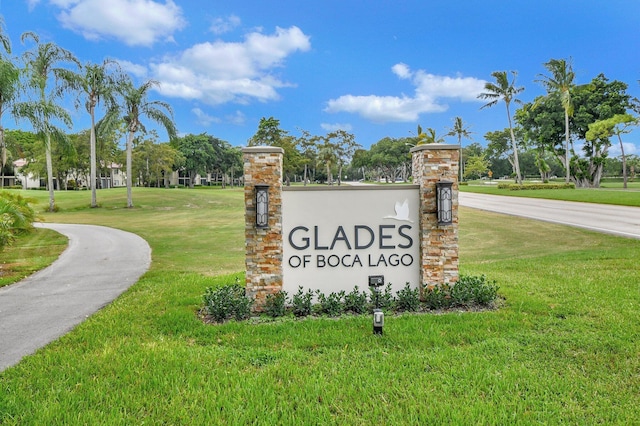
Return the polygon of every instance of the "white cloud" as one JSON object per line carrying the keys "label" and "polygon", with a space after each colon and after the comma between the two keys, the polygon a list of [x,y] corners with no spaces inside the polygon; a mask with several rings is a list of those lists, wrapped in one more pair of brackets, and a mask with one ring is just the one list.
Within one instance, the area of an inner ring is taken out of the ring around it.
{"label": "white cloud", "polygon": [[405,64],[399,63],[392,67],[392,72],[401,79],[410,80],[415,89],[414,95],[410,97],[405,95],[399,96],[359,95],[345,95],[328,101],[325,111],[330,113],[345,112],[357,114],[367,119],[378,122],[413,122],[419,119],[420,114],[446,111],[448,107],[441,99],[453,99],[465,102],[472,101],[478,101],[477,97],[484,89],[485,81],[480,79],[458,75],[453,77],[430,74],[423,70],[413,71]]}
{"label": "white cloud", "polygon": [[[634,143],[630,142],[623,142],[624,152],[625,152],[625,156],[630,155],[636,155],[638,152],[638,147]],[[620,144],[613,142],[609,151],[609,158],[614,157],[613,158],[621,156]]]}
{"label": "white cloud", "polygon": [[343,130],[348,132],[352,130],[352,125],[350,124],[336,123],[322,123],[320,126],[322,129],[328,132],[331,132],[339,130]]}
{"label": "white cloud", "polygon": [[61,10],[58,17],[63,26],[79,33],[89,40],[98,40],[104,38],[115,38],[131,46],[150,46],[159,40],[172,40],[172,34],[186,25],[181,9],[171,0],[166,0],[162,3],[151,0],[49,0]]}
{"label": "white cloud", "polygon": [[145,66],[133,63],[129,61],[125,60],[116,59],[117,62],[122,70],[126,73],[131,74],[137,77],[141,78],[145,78],[148,74],[148,70]]}
{"label": "white cloud", "polygon": [[211,116],[207,114],[199,108],[194,108],[190,111],[197,117],[197,122],[202,125],[206,127],[210,126],[213,123],[218,123],[221,121],[219,118]]}
{"label": "white cloud", "polygon": [[241,111],[237,110],[234,114],[225,116],[225,121],[232,124],[237,125],[243,125],[246,121],[246,116]]}
{"label": "white cloud", "polygon": [[216,18],[213,22],[210,28],[211,32],[215,34],[223,34],[231,31],[240,25],[241,21],[240,18],[234,15],[224,18]]}
{"label": "white cloud", "polygon": [[31,11],[40,3],[40,0],[27,0],[28,10]]}
{"label": "white cloud", "polygon": [[310,49],[309,37],[295,26],[287,29],[277,28],[275,34],[269,35],[254,32],[247,35],[243,42],[229,42],[219,41],[196,44],[175,57],[166,57],[160,62],[151,64],[152,76],[162,83],[158,91],[166,96],[188,99],[196,99],[208,104],[213,105],[231,102],[246,104],[253,100],[258,100],[264,102],[279,99],[278,88],[294,86],[282,81],[272,74],[273,70],[282,66],[286,58],[297,51],[306,51]]}

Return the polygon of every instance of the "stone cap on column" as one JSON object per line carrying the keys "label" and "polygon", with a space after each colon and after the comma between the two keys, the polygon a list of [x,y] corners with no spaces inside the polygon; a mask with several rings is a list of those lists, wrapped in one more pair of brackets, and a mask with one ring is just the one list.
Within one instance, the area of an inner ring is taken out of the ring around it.
{"label": "stone cap on column", "polygon": [[460,149],[461,145],[451,144],[441,144],[435,143],[437,144],[429,144],[417,145],[411,148],[410,151],[412,153],[425,150],[455,150]]}
{"label": "stone cap on column", "polygon": [[249,147],[246,147],[242,148],[242,152],[245,153],[249,154],[272,153],[277,153],[284,154],[284,149],[280,147],[268,146],[253,146]]}

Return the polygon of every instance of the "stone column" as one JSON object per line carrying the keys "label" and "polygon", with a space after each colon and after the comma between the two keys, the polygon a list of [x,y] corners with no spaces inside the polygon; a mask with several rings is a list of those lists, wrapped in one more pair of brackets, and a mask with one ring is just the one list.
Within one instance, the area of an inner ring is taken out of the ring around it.
{"label": "stone column", "polygon": [[[254,311],[262,311],[267,295],[276,293],[282,289],[283,276],[282,260],[283,256],[282,221],[282,189],[283,149],[278,147],[271,147],[260,146],[243,148],[244,174],[245,216],[245,236],[246,292],[248,296],[254,299]],[[255,185],[269,185],[268,213],[269,217],[267,228],[256,228],[256,206]]]}
{"label": "stone column", "polygon": [[[413,177],[414,183],[420,185],[420,202],[421,206],[420,219],[421,234],[420,238],[421,264],[421,289],[457,282],[459,278],[458,213],[458,197],[459,145],[435,144],[417,145],[411,149],[412,157]],[[453,182],[452,189],[452,225],[439,225],[437,215],[436,190],[436,182],[442,180]]]}

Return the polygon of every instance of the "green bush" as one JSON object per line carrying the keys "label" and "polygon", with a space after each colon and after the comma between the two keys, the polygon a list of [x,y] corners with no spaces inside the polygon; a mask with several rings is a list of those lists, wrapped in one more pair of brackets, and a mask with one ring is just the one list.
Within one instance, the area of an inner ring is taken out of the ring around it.
{"label": "green bush", "polygon": [[393,309],[395,302],[395,298],[392,292],[391,283],[388,283],[385,287],[384,291],[380,291],[379,289],[370,288],[371,293],[370,298],[370,305],[371,310],[376,308],[384,310],[389,310]]}
{"label": "green bush", "polygon": [[280,290],[278,293],[272,294],[267,295],[264,310],[267,315],[273,318],[285,316],[286,312],[286,301],[287,297],[286,292]]}
{"label": "green bush", "polygon": [[424,296],[423,297],[426,308],[431,309],[439,309],[451,306],[450,305],[450,297],[448,293],[448,287],[446,284],[439,286],[427,287],[424,292]]}
{"label": "green bush", "polygon": [[[313,314],[337,317],[346,312],[361,315],[376,308],[394,312],[415,312],[424,309],[430,310],[460,307],[467,308],[475,306],[489,307],[497,300],[499,288],[494,281],[488,281],[485,276],[472,276],[462,275],[457,283],[451,285],[429,286],[424,290],[422,301],[420,299],[420,292],[418,288],[414,288],[407,282],[404,287],[393,295],[390,282],[383,290],[372,289],[369,297],[356,286],[351,292],[332,292],[327,296],[319,290],[313,291],[300,288],[292,297],[290,311],[296,317],[305,317]],[[243,320],[249,318],[253,301],[245,295],[245,289],[237,283],[213,289],[208,287],[203,297],[206,311],[215,322],[223,322],[229,319]],[[287,292],[281,291],[266,297],[264,311],[267,316],[274,318],[286,316],[288,309]],[[313,304],[314,295],[317,299],[317,304]]]}
{"label": "green bush", "polygon": [[396,297],[395,309],[400,312],[414,312],[418,310],[420,306],[420,296],[418,288],[411,288],[410,284],[407,282],[404,288],[398,291]]}
{"label": "green bush", "polygon": [[297,293],[293,295],[292,300],[292,309],[293,313],[296,317],[300,317],[307,316],[312,314],[312,309],[313,293],[310,289],[305,293],[300,285]]}
{"label": "green bush", "polygon": [[358,286],[355,286],[353,290],[344,296],[344,312],[350,312],[354,314],[363,314],[367,312],[368,305],[368,301],[366,292],[360,292]]}
{"label": "green bush", "polygon": [[336,317],[341,315],[344,311],[344,305],[343,301],[345,294],[344,290],[337,293],[332,292],[327,296],[318,290],[317,292],[318,302],[317,309],[319,314],[323,315],[327,315],[331,317]]}
{"label": "green bush", "polygon": [[245,288],[237,284],[229,284],[215,289],[207,288],[203,297],[206,311],[216,322],[221,322],[233,318],[237,320],[243,320],[249,318],[251,313],[251,306],[253,301],[245,295]]}
{"label": "green bush", "polygon": [[530,183],[526,184],[498,183],[498,189],[507,189],[512,191],[527,190],[533,190],[556,189],[575,189],[575,183],[538,183],[532,184]]}
{"label": "green bush", "polygon": [[0,193],[0,249],[9,244],[14,240],[17,235],[31,231],[33,228],[33,223],[36,219],[36,214],[33,208],[28,204],[34,200],[22,197],[20,194],[4,191]]}
{"label": "green bush", "polygon": [[431,286],[426,289],[423,296],[424,302],[429,309],[437,309],[453,307],[489,306],[496,301],[499,288],[494,281],[488,281],[484,275],[480,276],[470,276],[462,275],[457,283],[451,285]]}
{"label": "green bush", "polygon": [[487,306],[496,301],[499,288],[495,281],[488,281],[485,275],[477,276],[472,276],[462,275],[456,286],[461,286],[468,289],[467,291],[472,295],[471,300],[477,304],[483,306]]}

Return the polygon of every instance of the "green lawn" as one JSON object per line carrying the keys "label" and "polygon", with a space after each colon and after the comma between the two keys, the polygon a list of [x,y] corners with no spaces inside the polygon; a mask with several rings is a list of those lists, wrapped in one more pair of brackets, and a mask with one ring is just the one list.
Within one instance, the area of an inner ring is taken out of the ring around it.
{"label": "green lawn", "polygon": [[623,190],[621,185],[611,184],[608,188],[605,184],[601,189],[555,189],[533,190],[518,190],[514,191],[507,189],[499,189],[496,185],[492,185],[480,183],[472,183],[472,184],[460,186],[460,191],[467,192],[511,196],[561,200],[583,202],[606,204],[633,206],[640,207],[640,188],[636,187],[631,187],[627,190]]}
{"label": "green lawn", "polygon": [[16,425],[73,424],[296,424],[637,424],[640,417],[640,283],[636,259],[640,258],[640,241],[462,208],[460,212],[460,246],[461,272],[497,279],[505,305],[498,311],[386,317],[384,337],[372,336],[369,316],[265,323],[230,323],[214,326],[201,323],[196,314],[206,287],[234,280],[243,267],[242,190],[152,190],[136,188],[134,194],[135,210],[124,209],[126,197],[123,189],[98,191],[100,209],[90,209],[88,192],[56,193],[62,212],[44,215],[47,221],[93,223],[126,229],[147,238],[153,250],[153,268],[129,291],[67,335],[0,374],[0,424]]}

